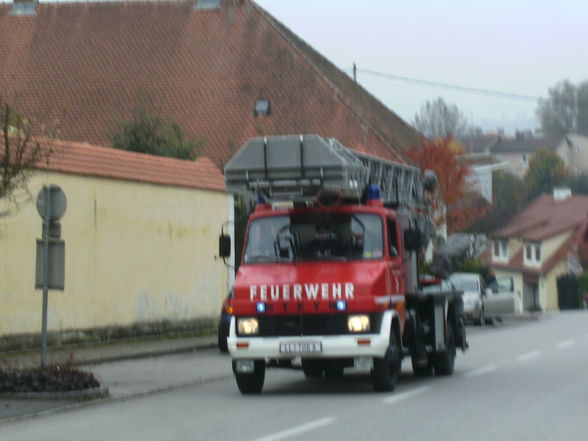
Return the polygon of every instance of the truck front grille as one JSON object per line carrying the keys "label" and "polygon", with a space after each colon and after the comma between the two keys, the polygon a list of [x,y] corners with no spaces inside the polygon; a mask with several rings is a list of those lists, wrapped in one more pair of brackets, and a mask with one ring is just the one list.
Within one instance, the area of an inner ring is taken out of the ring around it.
{"label": "truck front grille", "polygon": [[[329,315],[313,314],[305,315],[290,315],[258,316],[260,331],[258,337],[285,336],[302,336],[325,335],[334,335],[349,334],[347,327],[347,314],[333,314]],[[370,316],[370,334],[379,333],[380,328],[382,313],[371,313]]]}

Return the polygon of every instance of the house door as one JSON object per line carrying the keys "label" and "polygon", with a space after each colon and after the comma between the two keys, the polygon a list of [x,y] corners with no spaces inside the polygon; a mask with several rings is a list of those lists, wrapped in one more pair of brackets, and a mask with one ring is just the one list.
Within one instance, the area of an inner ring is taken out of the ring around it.
{"label": "house door", "polygon": [[524,311],[531,311],[540,309],[539,303],[538,288],[538,283],[528,282],[525,281],[523,284],[523,307]]}

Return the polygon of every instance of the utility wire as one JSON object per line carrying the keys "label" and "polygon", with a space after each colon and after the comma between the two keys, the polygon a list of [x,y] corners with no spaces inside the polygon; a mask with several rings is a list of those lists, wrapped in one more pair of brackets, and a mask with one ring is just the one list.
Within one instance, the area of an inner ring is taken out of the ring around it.
{"label": "utility wire", "polygon": [[[437,87],[448,89],[457,90],[470,93],[474,93],[491,96],[495,96],[512,99],[516,99],[528,101],[537,101],[541,99],[541,97],[519,94],[500,91],[476,88],[462,86],[426,80],[379,72],[360,68],[356,68],[356,72],[364,73],[370,75],[422,85]],[[344,70],[348,71],[351,69],[346,69]]]}

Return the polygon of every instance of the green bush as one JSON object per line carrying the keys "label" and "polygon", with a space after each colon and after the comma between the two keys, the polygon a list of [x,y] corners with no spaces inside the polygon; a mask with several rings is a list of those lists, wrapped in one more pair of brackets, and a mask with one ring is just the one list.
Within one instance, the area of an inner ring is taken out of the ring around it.
{"label": "green bush", "polygon": [[579,277],[578,275],[578,289],[579,301],[579,305],[583,306],[583,298],[585,294],[588,294],[588,271],[584,271]]}
{"label": "green bush", "polygon": [[481,274],[485,281],[489,280],[491,273],[491,269],[479,260],[472,258],[465,258],[463,265],[455,272],[463,272],[476,273]]}

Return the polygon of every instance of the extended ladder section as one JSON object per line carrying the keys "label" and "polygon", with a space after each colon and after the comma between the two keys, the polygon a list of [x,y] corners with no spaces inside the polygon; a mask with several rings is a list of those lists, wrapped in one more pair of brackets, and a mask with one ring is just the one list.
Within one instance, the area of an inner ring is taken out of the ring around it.
{"label": "extended ladder section", "polygon": [[225,166],[225,178],[227,190],[234,193],[260,193],[270,201],[300,201],[313,202],[323,193],[335,194],[342,199],[361,200],[367,187],[374,184],[380,188],[381,198],[384,203],[416,208],[425,206],[423,179],[418,168],[375,157],[346,148],[334,138],[324,138],[317,135],[299,135],[258,138],[250,140],[237,152]]}

